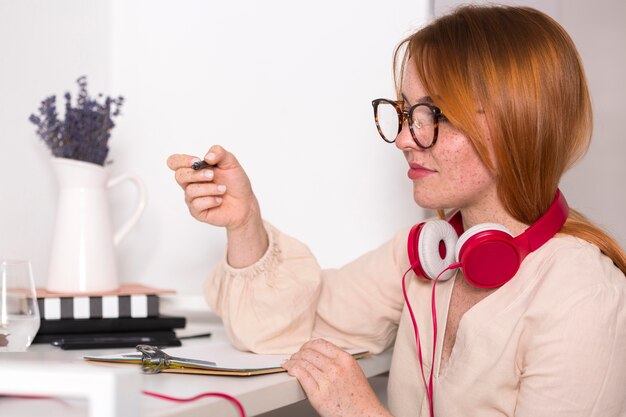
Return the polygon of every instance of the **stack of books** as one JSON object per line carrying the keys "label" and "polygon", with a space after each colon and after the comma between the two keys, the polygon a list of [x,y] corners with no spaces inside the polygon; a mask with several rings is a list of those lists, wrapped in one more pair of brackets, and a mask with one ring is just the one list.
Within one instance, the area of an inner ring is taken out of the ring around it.
{"label": "stack of books", "polygon": [[63,349],[75,349],[133,347],[139,344],[145,344],[164,347],[182,345],[173,329],[186,327],[186,317],[162,315],[159,311],[159,295],[175,293],[174,291],[158,289],[138,284],[123,284],[117,291],[97,294],[64,294],[52,293],[42,289],[37,289],[37,298],[41,319],[40,327],[33,343],[50,343]]}

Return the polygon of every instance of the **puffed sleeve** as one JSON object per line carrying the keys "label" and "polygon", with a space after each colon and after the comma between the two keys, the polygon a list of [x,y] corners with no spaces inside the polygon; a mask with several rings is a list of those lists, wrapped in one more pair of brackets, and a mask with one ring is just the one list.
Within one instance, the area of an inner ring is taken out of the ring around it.
{"label": "puffed sleeve", "polygon": [[[626,396],[624,392],[626,385],[626,288],[624,275],[604,256],[604,263],[597,268],[588,268],[590,254],[575,259],[569,258],[563,261],[569,263],[564,269],[572,278],[575,273],[594,284],[571,293],[565,300],[552,308],[538,324],[532,333],[526,336],[531,342],[521,365],[521,380],[515,416],[520,417],[550,416],[555,417],[577,416],[602,417],[624,416],[626,412]],[[563,292],[570,291],[564,287]]]}
{"label": "puffed sleeve", "polygon": [[278,230],[266,221],[269,243],[268,250],[258,262],[246,268],[232,268],[225,258],[213,269],[205,283],[205,297],[208,303],[222,319],[231,342],[239,349],[262,353],[291,353],[297,351],[301,345],[312,338],[322,337],[344,348],[360,347],[378,354],[394,342],[403,303],[401,284],[404,262],[407,231],[399,232],[391,241],[364,255],[340,269],[322,270],[314,256],[304,244]]}

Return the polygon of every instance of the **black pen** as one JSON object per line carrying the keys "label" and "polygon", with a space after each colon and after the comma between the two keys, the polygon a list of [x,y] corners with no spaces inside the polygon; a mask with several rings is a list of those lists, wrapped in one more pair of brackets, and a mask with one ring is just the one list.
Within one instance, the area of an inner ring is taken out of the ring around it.
{"label": "black pen", "polygon": [[208,333],[204,333],[191,335],[185,336],[181,336],[177,337],[181,340],[186,339],[198,338],[205,337],[209,337],[213,334],[209,332]]}
{"label": "black pen", "polygon": [[203,160],[195,162],[194,162],[191,167],[194,170],[198,170],[210,167],[214,167],[217,165],[212,165]]}
{"label": "black pen", "polygon": [[86,338],[81,338],[59,339],[52,342],[51,344],[65,350],[102,348],[125,347],[135,346],[138,344],[145,344],[147,343],[162,346],[180,346],[181,344],[179,340],[175,338],[166,338],[162,339],[157,337],[143,336],[129,336],[127,337],[108,337]]}

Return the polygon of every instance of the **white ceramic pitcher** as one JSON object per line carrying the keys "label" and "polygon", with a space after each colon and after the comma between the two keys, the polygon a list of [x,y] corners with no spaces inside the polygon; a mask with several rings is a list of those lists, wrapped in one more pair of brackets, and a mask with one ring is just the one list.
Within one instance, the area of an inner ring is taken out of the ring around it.
{"label": "white ceramic pitcher", "polygon": [[[138,221],[145,207],[146,201],[145,185],[137,176],[125,174],[109,179],[106,169],[98,164],[63,158],[52,158],[52,164],[60,186],[58,203],[47,285],[48,291],[73,293],[110,291],[119,288],[119,282],[115,253],[115,248]],[[133,182],[138,190],[139,196],[137,205],[129,219],[114,233],[112,228],[108,195],[108,189],[127,180]]]}

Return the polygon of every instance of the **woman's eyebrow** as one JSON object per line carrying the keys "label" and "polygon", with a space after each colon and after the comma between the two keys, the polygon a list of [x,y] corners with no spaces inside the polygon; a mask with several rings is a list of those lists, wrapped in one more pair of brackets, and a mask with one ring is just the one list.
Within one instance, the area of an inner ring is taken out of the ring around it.
{"label": "woman's eyebrow", "polygon": [[[434,102],[431,96],[424,96],[420,98],[419,98],[416,103],[422,103],[433,104]],[[404,93],[401,94],[403,99],[407,104],[408,106],[412,106],[410,102]]]}

